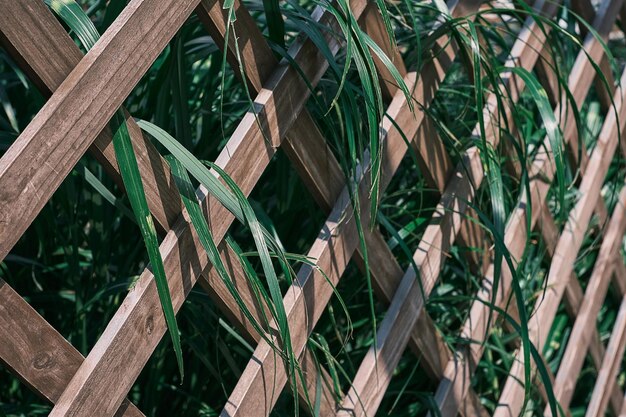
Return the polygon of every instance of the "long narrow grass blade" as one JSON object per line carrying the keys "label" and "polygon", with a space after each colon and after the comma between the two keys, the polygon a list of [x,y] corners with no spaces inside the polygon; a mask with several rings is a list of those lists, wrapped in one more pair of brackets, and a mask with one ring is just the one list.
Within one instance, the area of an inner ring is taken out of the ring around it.
{"label": "long narrow grass blade", "polygon": [[[181,379],[184,377],[184,369],[181,342],[166,275],[160,253],[156,230],[147,202],[141,177],[128,130],[126,124],[126,116],[122,110],[118,110],[110,123],[114,133],[113,142],[115,152],[120,173],[141,232],[152,268],[159,297],[165,318],[172,340]],[[77,35],[87,50],[94,46],[99,38],[99,34],[91,21],[78,4],[73,0],[51,0],[49,5],[66,23]]]}
{"label": "long narrow grass blade", "polygon": [[113,139],[113,144],[121,175],[132,207],[139,224],[142,236],[145,242],[156,283],[158,293],[171,337],[178,364],[181,380],[184,374],[182,351],[179,333],[167,280],[159,248],[155,226],[147,202],[136,158],[133,150],[130,136],[127,129],[124,114],[118,110],[112,122],[115,133]]}

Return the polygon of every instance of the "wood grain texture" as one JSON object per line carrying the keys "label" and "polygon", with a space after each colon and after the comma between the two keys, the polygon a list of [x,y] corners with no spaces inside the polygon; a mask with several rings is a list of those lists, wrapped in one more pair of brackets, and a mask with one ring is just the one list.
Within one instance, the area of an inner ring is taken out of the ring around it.
{"label": "wood grain texture", "polygon": [[[328,213],[345,185],[345,178],[337,161],[308,112],[304,109],[288,133],[282,146],[302,179],[320,206]],[[272,51],[245,8],[236,1],[234,7],[236,11],[237,19],[233,24],[233,31],[237,34],[240,44],[244,45],[240,55],[247,81],[252,91],[258,92],[269,75],[269,69],[275,67],[278,63],[273,57]],[[370,260],[371,273],[379,295],[388,302],[394,292],[384,292],[385,287],[397,285],[402,272],[379,232],[367,233],[366,239]],[[446,347],[429,318],[425,316],[414,335],[412,347],[417,354],[423,357],[423,362],[428,373],[434,377],[441,375],[443,359],[450,356],[449,350],[443,351]],[[226,21],[226,11],[214,2],[202,1],[196,12],[217,44],[223,45]],[[358,247],[355,259],[361,270],[365,271],[363,258]],[[373,3],[367,9],[363,18],[371,20]],[[236,61],[231,50],[228,56],[230,61]],[[402,67],[400,73],[407,73]]]}
{"label": "wood grain texture", "polygon": [[[532,342],[541,350],[572,272],[574,261],[579,249],[594,207],[599,196],[601,185],[617,145],[617,138],[618,130],[623,133],[625,124],[621,119],[626,116],[626,108],[623,104],[624,97],[619,90],[614,98],[619,114],[620,122],[618,126],[615,113],[610,112],[605,120],[598,142],[592,154],[580,187],[581,196],[574,208],[569,214],[568,221],[557,244],[550,268],[547,280],[547,290],[545,296],[537,302],[535,313],[529,322],[529,329]],[[523,373],[523,360],[518,352],[516,362],[506,383],[500,398],[501,407],[496,410],[496,416],[504,416],[517,415],[523,403],[519,397],[524,388],[519,383],[519,378]],[[621,80],[626,81],[626,71]]]}
{"label": "wood grain texture", "polygon": [[[199,1],[185,0],[161,11],[152,0],[134,0],[94,49],[85,58],[42,4],[25,2],[10,5],[22,15],[0,16],[0,39],[37,85],[45,91],[57,92],[0,162],[0,201],[15,198],[5,209],[21,208],[35,201],[22,220],[11,214],[0,218],[0,233],[13,232],[6,242],[0,242],[0,259],[5,256],[88,146],[116,180],[119,176],[111,147],[111,134],[103,127],[146,68]],[[247,10],[237,3],[237,24],[245,30],[238,32],[249,87],[258,94],[255,103],[257,114],[247,113],[217,161],[248,195],[278,148],[281,144],[321,207],[330,215],[309,253],[336,285],[351,259],[365,269],[343,175],[310,115],[303,108],[310,91],[285,61],[277,63]],[[57,405],[51,415],[142,415],[124,397],[166,330],[151,273],[146,269],[86,361],[5,283],[0,281],[0,309],[13,309],[24,317],[9,313],[0,322],[0,332],[14,336],[16,343],[0,347],[0,359],[36,391]],[[406,344],[426,358],[428,373],[444,377],[437,398],[444,415],[486,415],[468,383],[473,369],[482,354],[481,346],[459,351],[463,360],[454,359],[424,309],[424,299],[414,270],[402,271],[378,229],[369,231],[365,225],[376,295],[391,305],[378,333],[378,349],[367,353],[339,414],[374,414]],[[378,62],[390,113],[409,135],[429,180],[442,192],[441,201],[414,256],[427,294],[433,289],[450,247],[461,239],[475,246],[485,238],[464,216],[472,215],[468,205],[484,177],[476,148],[468,150],[461,165],[454,167],[442,143],[434,138],[432,127],[420,113],[412,120],[398,90]],[[166,164],[127,113],[129,126],[147,188],[150,209],[166,235],[161,248],[175,307],[178,311],[197,279],[249,341],[260,340],[210,266],[178,198]],[[606,213],[598,194],[626,115],[624,96],[619,96],[619,118],[607,116],[599,142],[590,159],[582,149],[583,193],[554,251],[549,282],[556,285],[539,315],[547,322],[532,325],[533,336],[541,342],[562,296],[566,297],[569,312],[580,313],[588,323],[597,304],[585,307],[580,286],[567,266],[573,261],[594,209],[601,219]],[[295,346],[300,356],[309,388],[319,376],[305,342],[332,295],[332,288],[315,268],[305,266],[285,297]],[[265,342],[261,342],[222,415],[268,415],[286,381],[286,370]],[[553,173],[549,144],[532,164],[532,173],[543,178],[531,180],[531,202],[523,201],[507,223],[506,243],[515,255],[525,246],[526,204],[533,208],[532,224],[540,223],[542,234],[559,237],[544,204]],[[614,371],[626,344],[626,309],[624,301],[603,364],[598,363],[605,353],[594,326],[588,326],[581,338],[599,367],[602,384],[613,388],[602,393],[598,383],[588,415],[602,415],[608,403],[617,411]],[[456,54],[453,43],[443,47],[442,59],[426,67],[419,80],[401,68],[419,100],[430,100],[443,76]],[[328,65],[305,38],[299,38],[289,51],[315,86]],[[407,150],[398,140],[399,132],[385,119],[385,162],[382,189],[388,184]],[[591,303],[603,297],[612,271],[622,294],[626,289],[626,266],[607,255],[598,259],[598,290]],[[203,209],[219,242],[234,218],[201,187]],[[224,34],[224,11],[217,0],[202,0],[195,11],[216,40]],[[350,3],[363,25],[383,47],[385,34],[376,8],[361,0]],[[233,252],[222,243],[222,256],[255,315],[268,306],[257,305]],[[571,76],[575,100],[581,104],[596,76],[578,58]],[[600,253],[613,253],[624,233],[625,213],[615,211]],[[529,70],[540,52],[539,41],[520,38],[512,51]],[[595,23],[603,37],[610,28],[607,17],[623,9],[621,0],[603,2]],[[495,102],[489,99],[484,113],[489,116],[488,141],[498,144],[497,124],[511,114],[495,114]],[[464,328],[466,337],[485,336],[485,308],[472,311],[472,328]],[[591,56],[602,60],[601,70],[607,71],[608,63],[597,41],[587,38],[584,43]],[[335,413],[330,386],[323,385],[322,415]],[[497,301],[504,302],[510,292],[511,273],[505,267]],[[521,368],[515,367],[501,398],[519,400],[519,389],[508,384]],[[453,16],[476,9],[477,2],[451,3]],[[151,47],[138,53],[118,46],[127,37],[134,46],[148,42]],[[575,155],[578,144],[571,124],[562,127]],[[369,165],[364,161],[361,194],[367,197]],[[9,187],[24,162],[27,175],[22,183]],[[49,335],[49,345],[39,346],[32,342],[37,332]],[[515,77],[509,78],[515,100],[523,87]],[[329,16],[317,8],[313,18],[330,25]],[[92,103],[74,117],[78,98]],[[490,297],[490,271],[479,297]],[[387,48],[387,52],[402,65],[397,49]],[[70,161],[58,167],[53,163],[65,157],[69,151]],[[611,95],[599,93],[605,110]],[[26,319],[34,325],[21,329],[15,327]],[[119,76],[128,68],[132,69],[129,81]],[[333,54],[341,45],[329,38]],[[17,32],[26,21],[27,37]],[[228,59],[235,65],[230,42]],[[143,28],[130,34],[132,24]],[[52,131],[56,123],[61,126],[58,134]],[[113,62],[110,72],[102,68]],[[35,30],[40,20],[43,30]],[[626,189],[620,197],[624,204]]]}
{"label": "wood grain texture", "polygon": [[[302,179],[320,206],[328,213],[345,184],[345,178],[337,161],[308,112],[304,109],[288,133],[282,146]],[[279,63],[274,61],[271,49],[245,9],[235,2],[237,18],[233,25],[233,29],[244,46],[241,59],[250,88],[257,93],[268,74],[268,68],[275,66]],[[395,289],[399,283],[402,272],[379,232],[366,233],[366,242],[371,260],[370,265],[372,276],[379,296],[387,302],[391,300],[394,291],[384,291],[390,286]],[[426,314],[413,333],[411,346],[418,356],[422,356],[426,371],[434,378],[440,377],[443,369],[442,365],[451,356],[449,351],[435,330],[430,318]],[[203,1],[198,9],[198,15],[218,44],[223,44],[226,18],[224,10]],[[375,33],[369,33],[380,46],[389,45],[386,36],[380,14],[374,4],[370,4],[361,19],[366,30],[370,28]],[[403,75],[407,74],[397,48],[393,48],[394,63],[398,64],[398,71]],[[364,272],[365,268],[360,246],[354,257],[360,269]],[[386,67],[381,67],[381,60],[376,60],[378,71],[388,71]],[[398,88],[390,86],[386,93],[397,92]],[[231,52],[229,56],[231,61],[236,61]]]}
{"label": "wood grain texture", "polygon": [[[612,388],[617,386],[616,376],[619,374],[621,364],[626,346],[626,296],[623,296],[617,318],[612,330],[610,339],[602,365],[599,370],[590,402],[586,413],[586,417],[597,417],[604,416],[608,405]],[[624,206],[619,210],[624,213]],[[619,236],[620,242],[623,236]]]}
{"label": "wood grain texture", "polygon": [[[11,2],[6,10],[13,20],[8,22],[0,17],[0,28],[5,40],[14,46],[14,55],[28,74],[42,90],[44,94],[48,95],[55,90],[79,62],[83,55],[43,2],[27,0],[23,2]],[[182,206],[177,188],[172,178],[168,165],[151,143],[142,134],[134,119],[130,118],[126,121],[134,146],[150,209],[158,225],[164,230],[168,230],[173,223],[181,214]],[[233,297],[212,268],[207,277],[202,277],[201,282],[213,300],[248,340],[257,341],[260,337],[248,321],[243,319],[243,315]],[[228,245],[222,243],[220,247],[222,258],[242,298],[255,318],[260,322],[260,309],[236,255]],[[112,168],[110,175],[121,183],[113,149],[109,130],[105,130],[98,137],[91,151],[98,159],[107,161]],[[321,410],[327,410],[333,402],[327,384],[322,384]],[[77,362],[74,367],[68,367],[63,389],[81,363]],[[310,356],[306,354],[304,367],[313,373],[315,368]],[[323,381],[329,381],[330,377],[322,370]],[[299,387],[303,402],[306,398],[304,391]],[[308,392],[315,392],[315,385],[309,387]],[[40,373],[48,372],[46,368],[41,368]],[[46,48],[38,48],[37,45],[46,45]],[[46,65],[50,61],[54,65]]]}
{"label": "wood grain texture", "polygon": [[[566,311],[576,327],[579,315],[584,314],[583,304],[586,302],[578,277],[573,273],[564,294]],[[585,347],[584,351],[590,355],[594,366],[598,371],[600,369],[605,350],[594,322],[589,325],[585,332],[587,334],[583,343]],[[549,256],[553,256],[559,237],[559,232],[553,220],[548,208],[544,204],[543,213],[538,226],[546,243],[546,247]],[[553,382],[553,390],[558,402],[566,409],[569,407],[569,402],[560,397],[559,388],[563,377],[559,377],[560,372],[567,371],[565,356],[567,354],[567,348],[561,360],[557,375]],[[617,386],[611,392],[611,408],[616,415],[620,413],[622,401],[622,394]],[[568,341],[568,348],[575,338],[574,330],[573,328]],[[605,212],[603,217],[599,216],[599,222],[604,225],[608,220]],[[544,415],[550,415],[549,407],[544,411]],[[588,292],[591,282],[590,280],[586,287]],[[613,262],[614,266],[619,262]]]}
{"label": "wood grain texture", "polygon": [[[146,270],[133,290],[129,294],[94,348],[78,371],[51,415],[78,415],[88,413],[110,416],[116,403],[121,401],[166,330],[151,272]],[[281,63],[255,101],[256,115],[247,113],[216,161],[226,171],[246,194],[250,192],[264,170],[284,134],[294,122],[295,116],[302,108],[309,92],[299,73],[286,63]],[[178,310],[200,274],[207,266],[206,256],[198,250],[200,246],[197,236],[185,219],[181,218],[166,236],[161,246],[161,253],[164,263],[174,307]],[[314,84],[318,81],[327,65],[311,41],[301,38],[290,49],[290,53]],[[205,215],[210,216],[213,236],[219,243],[234,218],[201,186],[199,190]],[[325,23],[331,17],[318,9],[313,15]],[[95,398],[92,393],[107,390],[107,398]],[[122,381],[113,382],[109,375],[125,375]],[[359,2],[355,2],[356,9],[360,14],[365,6]],[[331,50],[337,51],[339,45],[330,38]]]}
{"label": "wood grain texture", "polygon": [[[83,54],[45,4],[36,0],[25,0],[18,2],[7,2],[3,9],[6,13],[0,15],[0,29],[4,45],[11,45],[8,49],[20,67],[37,86],[45,96],[51,95],[79,63]],[[170,175],[169,167],[149,141],[143,137],[139,128],[132,118],[127,117],[127,124],[140,170],[149,208],[161,230],[165,231],[170,228],[181,213],[182,206],[176,186]],[[123,185],[119,172],[112,143],[111,131],[105,128],[97,137],[89,149],[93,156],[103,165],[107,172],[123,190]]]}
{"label": "wood grain texture", "polygon": [[[258,393],[252,394],[244,389],[239,388],[243,393],[239,395],[244,397],[247,396],[247,400],[243,399],[238,401],[231,398],[225,410],[224,414],[232,415],[235,413],[240,413],[245,416],[246,412],[240,410],[248,410],[247,412],[251,412],[253,405],[257,411],[258,409],[259,403],[263,403],[265,407],[265,412],[269,412],[269,410],[272,407],[274,398],[264,401],[257,399],[262,395]],[[264,364],[258,366],[258,363],[264,360],[256,356],[251,363],[255,365],[257,369],[256,371],[256,375],[263,374],[272,375],[272,379],[276,376],[272,372],[280,372],[280,378],[284,377],[282,368],[275,366],[273,368]],[[265,383],[266,389],[269,393],[280,391],[284,382],[279,380],[279,383],[271,385]],[[356,243],[354,233],[351,239],[354,242],[349,246],[348,254],[342,253],[341,259],[345,261],[345,260],[349,259],[349,253],[354,250]],[[249,386],[262,387],[263,385],[256,384],[255,376],[253,375],[249,377],[244,376],[242,379],[248,379],[255,382],[245,382]],[[316,300],[315,304],[324,307],[327,299],[320,297],[320,293],[316,293]],[[333,273],[337,268],[339,271],[338,276],[339,278],[345,265],[333,266]],[[238,394],[238,388],[236,388],[233,394],[234,395]],[[342,232],[334,231],[333,234],[338,235]],[[298,344],[292,341],[293,346],[298,346]],[[323,266],[318,259],[318,266]],[[241,387],[244,384],[240,383],[237,387]],[[263,372],[259,371],[260,368],[264,368]],[[255,372],[251,370],[250,374],[254,374]],[[301,326],[295,325],[296,329]],[[252,406],[248,407],[248,404],[253,404]],[[310,252],[308,256],[313,256]],[[342,210],[347,213],[345,208]],[[330,272],[326,271],[328,275]],[[302,159],[306,158],[305,155]],[[306,135],[309,137],[312,135]],[[327,232],[323,233],[327,235]],[[278,388],[275,388],[277,384]]]}
{"label": "wood grain texture", "polygon": [[[0,213],[0,234],[4,237],[0,243],[0,258],[4,258],[60,184],[101,131],[167,43],[189,15],[195,5],[195,0],[172,1],[134,0],[124,11],[92,49],[71,72],[36,116],[0,160],[0,199],[2,206]],[[9,0],[4,0],[0,5],[4,10],[8,6]]]}
{"label": "wood grain texture", "polygon": [[[282,364],[277,364],[268,347],[260,344],[228,402],[222,414],[230,416],[239,415],[247,415],[255,410],[266,416],[273,406],[277,397],[265,393],[280,392],[286,381],[285,371]],[[356,229],[351,212],[347,190],[343,191],[342,198],[336,204],[319,237],[314,244],[308,256],[316,260],[317,266],[322,268],[333,284],[336,284],[356,246]],[[304,342],[319,317],[332,293],[331,285],[325,285],[325,279],[308,266],[299,272],[299,283],[287,292],[285,301],[290,321],[296,329],[307,329],[305,334],[292,334],[292,347],[297,351],[302,348]],[[406,151],[406,146],[392,123],[385,119],[383,123],[385,164],[381,182],[381,190],[386,186]],[[397,93],[387,112],[403,130],[406,137],[412,138],[423,116],[419,111],[414,118],[407,106],[405,96]],[[415,74],[409,74],[405,80],[413,92],[417,101],[422,102],[432,94],[431,85],[415,83]],[[360,185],[361,196],[366,195],[368,175],[365,175]],[[361,207],[368,207],[367,201],[363,201]],[[316,302],[306,304],[307,299]]]}
{"label": "wood grain texture", "polygon": [[[19,377],[28,387],[51,403],[55,404],[72,377],[84,359],[80,353],[4,281],[0,279],[0,333],[3,341],[0,345],[0,362]],[[115,416],[135,417],[144,416],[129,400],[124,400],[117,411]]]}
{"label": "wood grain texture", "polygon": [[[281,363],[276,363],[276,359],[267,343],[260,343],[233,392],[222,414],[230,416],[240,415],[246,416],[255,411],[261,415],[268,415],[277,398],[270,393],[281,391],[286,381],[285,369]],[[324,272],[333,285],[336,285],[358,245],[357,231],[348,190],[345,187],[307,256],[315,260],[316,265]],[[298,282],[289,289],[283,300],[292,328],[298,330],[292,332],[292,347],[297,353],[302,349],[309,335],[333,293],[332,287],[318,270],[308,265],[302,267],[298,273]],[[406,145],[395,127],[389,126],[383,139],[383,157],[387,162],[383,168],[384,174],[381,183],[381,191],[386,186],[390,177],[397,168],[406,150]],[[397,121],[401,119],[409,132],[412,128],[415,133],[414,121],[406,104],[406,99],[403,94],[397,94],[387,112]],[[359,193],[362,207],[368,208],[369,164],[365,163],[360,170],[362,177],[359,183]],[[410,74],[405,80],[412,86],[415,82],[415,74]],[[362,213],[363,218],[367,218],[367,213]]]}
{"label": "wood grain texture", "polygon": [[[354,379],[352,386],[343,403],[339,415],[371,415],[375,413],[406,344],[408,334],[413,327],[422,310],[424,301],[434,286],[448,251],[459,232],[460,222],[467,208],[467,202],[473,200],[473,190],[479,187],[484,177],[477,148],[471,148],[465,155],[465,162],[459,165],[440,202],[414,256],[421,282],[417,282],[415,274],[412,270],[408,270],[377,333],[377,343],[367,353]],[[513,57],[507,65],[518,65],[528,69],[532,68],[538,57],[537,45],[542,43],[541,35],[534,34],[529,37],[535,22],[528,22],[529,30],[523,31],[513,47]],[[499,140],[495,127],[495,118],[490,116],[498,113],[494,102],[496,97],[492,94],[487,100],[486,115],[488,140],[496,146]],[[523,87],[518,80],[509,77],[509,82],[518,83],[511,89],[519,94]]]}

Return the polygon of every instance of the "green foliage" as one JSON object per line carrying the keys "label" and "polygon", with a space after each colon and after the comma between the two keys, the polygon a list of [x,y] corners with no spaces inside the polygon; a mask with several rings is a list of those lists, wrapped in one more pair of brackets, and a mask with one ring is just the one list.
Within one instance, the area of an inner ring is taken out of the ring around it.
{"label": "green foliage", "polygon": [[[415,267],[412,255],[441,196],[427,174],[421,171],[418,157],[411,149],[384,194],[380,190],[384,144],[379,127],[389,103],[383,96],[375,62],[381,60],[415,112],[424,112],[433,128],[428,139],[443,141],[454,165],[461,162],[467,148],[479,148],[486,180],[470,203],[494,247],[494,289],[499,285],[502,263],[513,271],[513,293],[520,310],[520,324],[490,302],[494,315],[472,383],[486,409],[493,413],[512,360],[512,344],[520,340],[527,364],[534,362],[556,412],[547,371],[557,369],[573,321],[560,309],[541,359],[527,332],[535,300],[544,293],[549,259],[539,237],[527,230],[530,237],[522,259],[513,259],[504,243],[504,230],[510,214],[528,192],[529,166],[546,136],[553,152],[556,181],[549,194],[549,206],[560,228],[576,199],[577,166],[571,166],[549,98],[535,72],[507,66],[510,49],[526,19],[535,21],[547,35],[559,92],[573,104],[566,80],[586,32],[597,33],[567,7],[558,7],[555,20],[518,0],[511,9],[498,4],[464,17],[453,17],[444,2],[375,2],[392,46],[398,46],[410,71],[420,71],[438,57],[438,42],[447,38],[459,45],[458,57],[448,70],[432,103],[417,103],[401,75],[377,44],[363,31],[349,9],[349,1],[325,2],[244,1],[278,56],[301,72],[286,50],[301,31],[313,41],[330,65],[317,87],[306,80],[312,94],[306,105],[342,167],[353,205],[360,247],[366,262],[361,270],[350,264],[307,345],[329,373],[333,392],[340,397],[357,371],[361,359],[376,339],[376,329],[386,310],[374,293],[364,236],[368,228],[380,228],[403,268]],[[200,289],[193,290],[175,319],[158,246],[158,236],[150,215],[123,115],[120,111],[111,123],[124,189],[107,177],[95,161],[86,156],[59,189],[20,242],[0,265],[0,275],[83,353],[87,354],[147,263],[153,271],[174,349],[165,340],[157,349],[128,396],[148,415],[168,415],[173,408],[185,415],[218,415],[251,355],[254,344],[220,313],[219,307]],[[196,17],[188,19],[124,104],[168,161],[190,221],[216,273],[229,290],[243,314],[285,362],[292,388],[304,377],[293,349],[282,295],[296,279],[295,265],[316,265],[305,256],[325,219],[283,152],[278,152],[249,197],[214,161],[255,98],[246,85],[244,66],[230,69],[221,48],[206,33]],[[457,336],[484,277],[473,269],[466,255],[483,249],[463,247],[457,242],[451,249],[439,281],[427,303],[427,311],[451,348],[475,342]],[[45,101],[6,52],[0,49],[0,152],[7,149]],[[433,396],[438,381],[431,380],[409,350],[400,361],[378,414],[410,417],[437,411]],[[126,5],[124,0],[101,1],[45,0],[87,52]],[[0,415],[44,415],[50,407],[0,369]],[[257,319],[243,301],[219,253],[225,247],[235,254],[260,304],[267,306],[268,315]],[[589,149],[594,146],[603,116],[593,91],[580,108],[575,108],[573,121]],[[488,93],[496,94],[498,110],[510,109],[511,121],[500,120],[501,143],[497,148],[487,142],[486,120],[482,110]],[[322,380],[304,403],[288,388],[279,399],[273,415],[292,415],[303,409],[317,413]],[[236,220],[222,239],[207,220],[200,197],[216,199]],[[593,267],[600,239],[597,233],[587,239],[579,257],[576,270],[583,286]],[[617,157],[604,184],[608,207],[623,181],[624,167]],[[624,63],[625,41],[621,39],[601,43],[614,68]],[[525,368],[527,411],[539,413],[545,408]],[[600,314],[600,336],[606,338],[618,307],[608,302]],[[525,88],[515,105],[505,80],[513,76],[523,79]],[[593,365],[586,363],[576,390],[587,393],[593,383]],[[315,5],[332,14],[333,27],[315,22],[310,15]],[[234,1],[223,2],[229,21],[227,36],[238,40],[234,27]],[[367,178],[370,207],[361,207],[358,182]],[[515,176],[507,168],[512,157],[520,160],[521,176]],[[325,39],[330,34],[343,41],[336,54]],[[275,340],[264,332],[273,321],[277,329]],[[573,402],[571,410],[575,416],[586,404]],[[611,88],[605,76],[598,77],[605,88]]]}

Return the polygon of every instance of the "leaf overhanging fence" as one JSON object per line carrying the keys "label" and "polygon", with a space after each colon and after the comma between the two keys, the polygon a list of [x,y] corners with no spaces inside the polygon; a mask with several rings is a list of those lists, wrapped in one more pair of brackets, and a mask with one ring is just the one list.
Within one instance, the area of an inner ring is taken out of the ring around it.
{"label": "leaf overhanging fence", "polygon": [[[366,253],[361,245],[351,195],[340,165],[305,105],[312,92],[303,78],[316,87],[329,64],[310,38],[298,37],[288,51],[300,71],[284,61],[279,62],[246,7],[235,0],[233,27],[241,52],[230,36],[226,47],[230,64],[242,67],[257,113],[247,112],[215,162],[249,195],[279,148],[283,149],[327,218],[307,255],[316,265],[303,265],[283,298],[291,335],[291,342],[304,376],[296,390],[304,403],[319,392],[319,415],[375,416],[397,365],[407,348],[420,357],[423,368],[438,385],[433,397],[442,416],[488,415],[470,382],[485,349],[484,341],[494,309],[515,313],[511,300],[514,276],[504,261],[497,293],[492,294],[495,267],[487,237],[472,205],[485,174],[478,147],[467,149],[456,166],[422,109],[414,110],[382,61],[375,61],[388,105],[381,127],[383,146],[380,190],[383,194],[407,153],[413,151],[440,200],[413,255],[413,265],[403,269],[378,228],[363,227]],[[609,408],[618,416],[626,413],[616,376],[626,344],[626,267],[619,253],[626,228],[626,187],[621,190],[616,207],[609,213],[600,192],[613,155],[626,150],[619,138],[626,126],[625,80],[614,81],[601,40],[589,32],[567,80],[573,101],[581,107],[596,77],[592,62],[597,62],[612,89],[611,94],[598,93],[606,113],[598,143],[590,153],[577,140],[572,111],[546,64],[548,27],[528,17],[511,50],[504,81],[515,102],[527,85],[515,68],[538,72],[552,103],[566,145],[580,167],[579,197],[560,232],[547,206],[548,191],[555,175],[551,142],[547,140],[529,166],[529,191],[508,218],[502,239],[513,259],[520,259],[528,241],[527,225],[541,233],[551,258],[545,294],[539,298],[527,325],[531,342],[541,353],[558,308],[564,304],[574,324],[558,373],[550,376],[555,397],[566,414],[587,351],[599,373],[586,415],[600,416]],[[194,12],[218,45],[225,46],[229,13],[218,0],[133,0],[85,57],[41,0],[0,1],[0,30],[5,47],[49,100],[0,161],[0,258],[5,257],[85,152],[91,152],[117,182],[121,181],[107,123],[188,17]],[[51,415],[144,415],[125,397],[167,330],[152,272],[146,268],[86,359],[5,282],[0,282],[0,359],[13,374],[54,405]],[[210,263],[195,229],[189,223],[168,165],[131,116],[125,113],[151,213],[165,235],[160,248],[174,309],[178,311],[196,283],[201,285],[246,339],[257,345],[222,413],[225,417],[268,415],[290,380],[289,369],[270,343],[256,331]],[[327,370],[317,364],[307,342],[351,260],[362,267],[367,259],[377,298],[390,306],[377,329],[375,343],[365,355],[349,388],[338,399]],[[468,255],[484,277],[459,336],[475,342],[449,348],[424,307],[451,249],[456,243],[485,249]],[[407,69],[396,46],[391,44],[377,6],[364,0],[350,1],[352,14],[395,65],[416,102],[428,106],[460,52],[454,39],[437,38],[438,55],[417,73]],[[202,186],[196,191],[228,271],[255,320],[270,316],[265,305],[259,305],[235,252],[223,239],[235,217]],[[608,224],[591,276],[583,292],[573,266],[593,215]],[[503,388],[495,415],[518,416],[524,406],[524,355],[520,347]],[[573,5],[601,38],[607,39],[624,0],[603,0],[596,14],[588,1],[576,0]],[[600,341],[595,321],[612,279],[623,298],[607,349]],[[482,128],[491,147],[499,146],[499,124],[511,115],[502,112],[493,93],[484,99],[484,127],[475,126],[477,137]],[[474,16],[481,3],[461,0],[448,3],[451,17]],[[363,174],[356,185],[362,209],[369,206],[370,176]],[[549,17],[555,13],[558,5],[540,0],[532,7]],[[333,27],[330,13],[319,7],[311,17]],[[335,55],[342,44],[327,33],[328,49]],[[362,160],[359,172],[368,173],[369,160]]]}

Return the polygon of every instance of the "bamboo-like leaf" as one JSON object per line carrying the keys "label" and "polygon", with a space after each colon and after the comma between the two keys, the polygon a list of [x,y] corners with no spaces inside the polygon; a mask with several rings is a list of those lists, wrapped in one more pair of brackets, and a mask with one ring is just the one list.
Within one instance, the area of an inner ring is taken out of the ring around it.
{"label": "bamboo-like leaf", "polygon": [[263,0],[263,5],[265,12],[269,32],[269,36],[272,41],[281,46],[284,46],[285,28],[283,18],[281,12],[279,0]]}
{"label": "bamboo-like leaf", "polygon": [[100,36],[97,30],[89,18],[75,0],[44,0],[47,5],[60,16],[72,31],[76,34],[84,48],[88,51],[95,45]]}
{"label": "bamboo-like leaf", "polygon": [[[126,116],[122,110],[118,110],[111,121],[111,128],[114,133],[113,143],[119,170],[146,247],[154,276],[158,294],[166,321],[172,340],[181,379],[184,377],[184,369],[180,336],[162,259],[160,253],[156,230],[147,202],[141,177],[131,140],[126,124]],[[84,47],[88,50],[99,40],[99,34],[89,18],[74,0],[50,0],[49,5],[79,37]]]}
{"label": "bamboo-like leaf", "polygon": [[521,67],[515,67],[504,69],[502,71],[510,72],[520,77],[524,82],[528,91],[530,92],[541,116],[551,146],[557,179],[559,210],[559,216],[563,217],[563,207],[565,203],[565,191],[566,187],[565,172],[566,172],[563,151],[563,138],[560,128],[550,104],[549,99],[545,90],[533,75]]}

